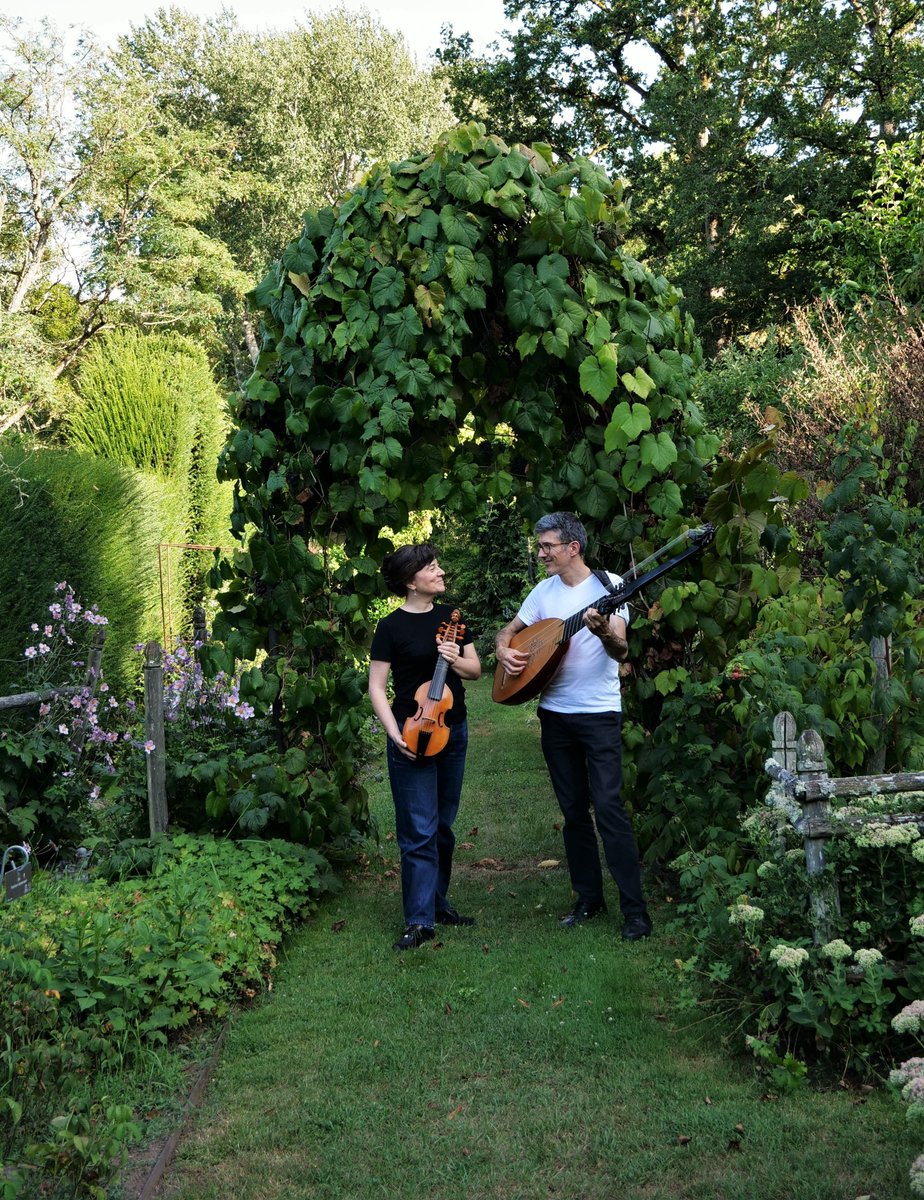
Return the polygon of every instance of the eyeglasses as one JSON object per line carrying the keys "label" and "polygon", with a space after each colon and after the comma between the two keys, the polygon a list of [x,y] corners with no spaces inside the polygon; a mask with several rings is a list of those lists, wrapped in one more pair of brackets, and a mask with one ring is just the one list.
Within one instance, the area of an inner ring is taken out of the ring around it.
{"label": "eyeglasses", "polygon": [[564,545],[570,545],[570,542],[562,542],[546,543],[540,542],[536,544],[536,550],[539,555],[550,555],[556,547]]}

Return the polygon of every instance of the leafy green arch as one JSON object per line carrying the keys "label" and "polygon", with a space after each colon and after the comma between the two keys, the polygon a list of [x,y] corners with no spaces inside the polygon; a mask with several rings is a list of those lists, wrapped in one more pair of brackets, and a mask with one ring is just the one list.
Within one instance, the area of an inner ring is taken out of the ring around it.
{"label": "leafy green arch", "polygon": [[[215,628],[228,653],[248,658],[262,647],[269,657],[245,677],[244,689],[255,701],[273,704],[305,790],[293,832],[315,842],[346,833],[364,811],[365,796],[355,777],[356,748],[364,716],[364,669],[373,604],[383,593],[377,567],[393,545],[383,530],[401,531],[414,511],[435,508],[471,515],[495,498],[515,504],[525,523],[557,507],[579,511],[594,531],[599,552],[618,546],[614,561],[623,561],[629,540],[640,555],[697,520],[709,488],[705,465],[718,449],[690,398],[690,384],[702,354],[677,289],[636,262],[621,246],[630,223],[622,185],[585,158],[558,164],[547,146],[508,146],[473,122],[444,134],[430,153],[374,168],[338,208],[307,213],[303,234],[287,248],[253,295],[265,318],[261,354],[237,409],[237,427],[223,455],[221,473],[237,483],[233,527],[247,548],[222,568],[222,611]],[[709,637],[721,638],[723,628],[709,615],[722,587],[739,588],[737,556],[743,533],[755,546],[761,529],[744,519],[719,530],[717,582],[694,600]],[[722,501],[741,515],[741,496],[726,486]],[[687,606],[666,619],[682,632]]]}

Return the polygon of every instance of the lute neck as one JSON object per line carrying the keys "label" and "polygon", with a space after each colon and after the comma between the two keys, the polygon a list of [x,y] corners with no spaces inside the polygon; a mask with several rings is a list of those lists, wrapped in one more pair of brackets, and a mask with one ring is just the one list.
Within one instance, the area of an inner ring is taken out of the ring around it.
{"label": "lute neck", "polygon": [[610,599],[610,595],[604,595],[573,614],[564,620],[559,644],[563,644],[583,628],[583,620],[588,609],[594,608],[601,612],[600,606],[607,602],[607,606]]}

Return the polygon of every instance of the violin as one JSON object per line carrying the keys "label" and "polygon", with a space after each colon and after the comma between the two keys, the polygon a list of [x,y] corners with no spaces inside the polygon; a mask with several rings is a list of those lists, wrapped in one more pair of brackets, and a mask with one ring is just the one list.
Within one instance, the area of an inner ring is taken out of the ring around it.
{"label": "violin", "polygon": [[[418,688],[415,694],[415,701],[418,706],[417,713],[406,719],[402,731],[403,740],[417,759],[434,756],[444,749],[449,739],[450,729],[445,722],[445,717],[453,704],[453,695],[446,682],[449,665],[447,658],[440,656],[432,679]],[[459,609],[454,609],[449,620],[440,625],[436,638],[438,644],[450,641],[461,642],[465,631],[465,625],[461,623]]]}

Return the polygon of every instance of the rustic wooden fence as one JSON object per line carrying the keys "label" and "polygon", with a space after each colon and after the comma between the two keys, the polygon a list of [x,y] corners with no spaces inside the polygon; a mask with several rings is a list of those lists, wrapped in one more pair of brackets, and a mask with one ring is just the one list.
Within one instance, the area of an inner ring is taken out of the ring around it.
{"label": "rustic wooden fence", "polygon": [[[774,719],[773,755],[765,764],[765,771],[801,809],[801,815],[793,823],[802,837],[808,876],[812,885],[810,898],[814,940],[817,946],[830,940],[833,914],[839,913],[839,893],[836,875],[822,879],[826,862],[825,845],[837,833],[831,818],[831,797],[858,797],[872,794],[889,795],[924,790],[924,772],[845,777],[829,777],[823,738],[811,728],[797,736],[795,721],[791,713],[781,712]],[[916,823],[924,830],[924,813],[892,812],[885,811],[874,815],[857,815],[851,819],[851,825]]]}

